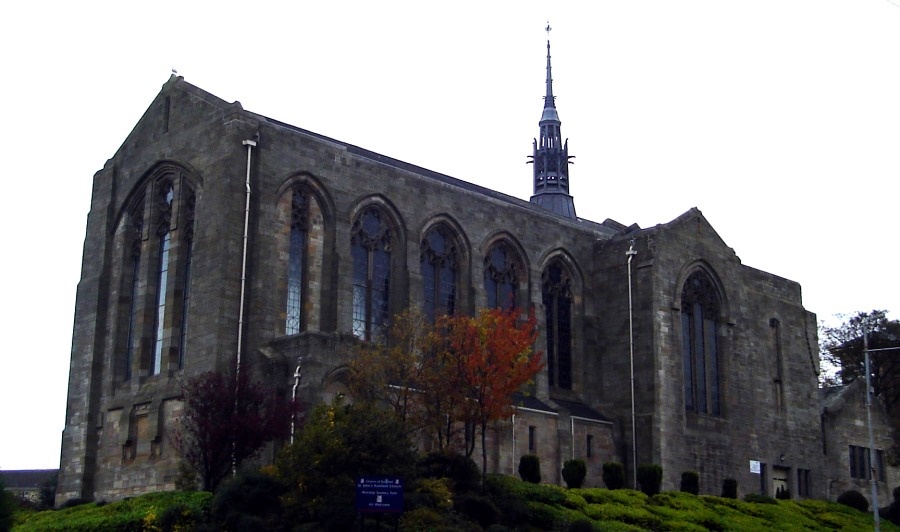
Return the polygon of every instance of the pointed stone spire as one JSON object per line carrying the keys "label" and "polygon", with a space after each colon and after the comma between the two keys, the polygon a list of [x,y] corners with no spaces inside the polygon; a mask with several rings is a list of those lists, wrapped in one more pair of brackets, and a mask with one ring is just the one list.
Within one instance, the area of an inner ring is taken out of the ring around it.
{"label": "pointed stone spire", "polygon": [[569,182],[568,167],[573,156],[568,156],[567,141],[562,140],[560,122],[556,108],[552,87],[551,60],[549,34],[551,29],[549,23],[546,28],[548,34],[547,48],[546,91],[544,106],[540,122],[540,139],[534,139],[533,154],[529,163],[534,163],[534,177],[532,202],[565,217],[575,219],[576,217],[573,199],[569,193]]}

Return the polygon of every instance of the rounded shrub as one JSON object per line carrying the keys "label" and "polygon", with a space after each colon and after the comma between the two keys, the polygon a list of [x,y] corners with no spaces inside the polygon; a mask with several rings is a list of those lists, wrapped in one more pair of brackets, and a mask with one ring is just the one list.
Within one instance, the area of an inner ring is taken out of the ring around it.
{"label": "rounded shrub", "polygon": [[686,471],[681,474],[680,491],[695,495],[699,495],[699,474],[694,471]]}
{"label": "rounded shrub", "polygon": [[437,530],[445,521],[445,517],[439,512],[431,508],[418,508],[404,513],[400,520],[399,529],[404,532],[414,532],[424,530]]}
{"label": "rounded shrub", "polygon": [[588,519],[579,519],[572,522],[567,528],[567,532],[593,532],[594,528],[592,522]]}
{"label": "rounded shrub", "polygon": [[624,468],[622,464],[617,462],[607,462],[602,465],[602,478],[607,488],[613,490],[622,489],[624,486]]}
{"label": "rounded shrub", "polygon": [[777,504],[777,501],[772,497],[764,494],[754,493],[750,493],[744,496],[744,501],[752,503],[767,504]]}
{"label": "rounded shrub", "polygon": [[848,490],[839,495],[837,499],[838,503],[845,505],[863,512],[868,512],[869,503],[863,494],[856,490]]}
{"label": "rounded shrub", "polygon": [[537,484],[541,482],[540,461],[538,455],[529,454],[521,456],[518,468],[518,472],[521,479],[526,482]]}
{"label": "rounded shrub", "polygon": [[272,525],[277,522],[282,510],[280,497],[286,490],[284,485],[273,477],[259,473],[249,473],[237,477],[222,484],[214,495],[211,505],[212,516],[219,522],[232,523],[231,529],[237,528],[236,523],[247,523],[262,520]]}
{"label": "rounded shrub", "polygon": [[640,488],[640,490],[648,496],[657,495],[660,491],[663,472],[661,466],[654,464],[643,464],[638,467],[637,473],[637,477]]}
{"label": "rounded shrub", "polygon": [[497,507],[489,498],[476,495],[464,495],[457,498],[454,502],[454,510],[468,519],[477,523],[483,528],[491,526],[499,521],[500,513]]}
{"label": "rounded shrub", "polygon": [[175,503],[165,508],[159,515],[155,524],[162,532],[170,532],[178,530],[194,530],[204,524],[205,518],[202,514],[186,505],[182,503]]}
{"label": "rounded shrub", "polygon": [[900,486],[894,488],[893,493],[893,502],[885,509],[880,510],[880,515],[895,525],[900,525]]}
{"label": "rounded shrub", "polygon": [[584,481],[586,474],[586,465],[583,459],[573,459],[565,461],[562,470],[562,476],[568,488],[580,488]]}
{"label": "rounded shrub", "polygon": [[727,478],[723,480],[722,493],[721,497],[725,498],[736,499],[737,497],[737,480],[732,478]]}
{"label": "rounded shrub", "polygon": [[89,503],[90,501],[80,498],[72,498],[65,501],[60,505],[59,509],[64,509],[82,505]]}
{"label": "rounded shrub", "polygon": [[457,493],[463,493],[476,490],[480,487],[481,479],[481,473],[475,462],[470,458],[458,453],[434,451],[427,454],[420,459],[417,465],[417,469],[420,477],[431,478],[445,478],[450,480],[452,489]]}

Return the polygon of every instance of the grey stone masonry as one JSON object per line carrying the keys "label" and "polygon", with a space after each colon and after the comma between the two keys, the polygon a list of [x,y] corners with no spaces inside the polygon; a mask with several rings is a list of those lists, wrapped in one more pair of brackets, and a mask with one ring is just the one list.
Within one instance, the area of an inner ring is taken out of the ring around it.
{"label": "grey stone masonry", "polygon": [[[538,407],[521,407],[516,416],[491,428],[488,453],[491,470],[512,474],[530,445],[541,458],[545,482],[560,483],[562,462],[579,457],[588,461],[588,485],[599,486],[602,463],[617,460],[633,471],[631,426],[634,413],[637,463],[658,463],[664,468],[664,489],[675,489],[682,470],[699,471],[702,492],[719,494],[723,478],[736,478],[743,493],[764,489],[765,478],[749,471],[751,459],[768,465],[769,474],[812,470],[815,496],[824,496],[824,461],[816,379],[818,373],[814,315],[803,309],[799,284],[743,265],[696,208],[669,223],[647,229],[560,216],[531,203],[258,115],[172,76],[117,152],[95,176],[76,302],[66,424],[63,435],[58,498],[112,499],[173,487],[179,461],[171,446],[172,430],[181,411],[180,389],[184,379],[199,372],[232,370],[240,353],[241,369],[289,394],[298,357],[304,361],[300,397],[309,404],[347,394],[344,371],[364,326],[377,326],[367,290],[354,275],[379,275],[386,315],[424,304],[428,283],[423,272],[423,239],[435,227],[451,236],[455,312],[471,313],[489,304],[486,279],[496,275],[493,250],[504,250],[504,282],[518,307],[536,312],[540,333],[536,348],[552,358],[527,392]],[[702,273],[715,315],[692,373],[685,371],[685,322],[696,311],[681,303],[692,275]],[[368,269],[352,251],[363,213],[374,213],[386,236],[378,244],[384,263]],[[627,249],[638,251],[631,265],[634,375],[631,379]],[[721,408],[708,412],[686,407],[686,391],[698,390]],[[303,259],[299,284],[289,289],[291,246]],[[562,304],[546,306],[552,268]],[[302,242],[293,244],[292,222],[303,226]],[[245,276],[242,284],[245,216],[248,228]],[[288,311],[297,314],[297,330],[287,328]],[[701,375],[696,386],[685,380],[687,374]]]}

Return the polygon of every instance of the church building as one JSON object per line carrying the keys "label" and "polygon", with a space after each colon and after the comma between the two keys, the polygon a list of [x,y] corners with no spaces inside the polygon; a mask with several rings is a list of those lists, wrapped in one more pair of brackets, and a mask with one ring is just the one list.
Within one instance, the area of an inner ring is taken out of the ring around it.
{"label": "church building", "polygon": [[664,470],[663,489],[677,489],[682,471],[698,471],[702,493],[720,494],[724,478],[736,478],[740,495],[789,489],[793,497],[825,497],[826,461],[847,460],[844,451],[825,456],[817,379],[819,368],[815,315],[803,308],[799,283],[745,265],[697,208],[652,228],[578,218],[570,188],[570,157],[553,93],[548,41],[545,98],[533,151],[533,195],[526,201],[265,117],[224,101],[173,74],[114,156],[95,175],[76,302],[66,422],[62,443],[58,503],[73,498],[108,500],[174,487],[178,460],[168,441],[181,408],[181,385],[188,376],[209,370],[230,371],[236,365],[289,394],[302,356],[301,398],[310,405],[345,393],[345,367],[357,344],[379,337],[394,315],[411,306],[427,314],[466,313],[507,304],[535,311],[546,364],[530,393],[519,398],[515,416],[491,430],[489,470],[514,475],[522,454],[538,454],[545,482],[561,483],[561,463],[579,457],[588,463],[587,486],[602,486],[601,465],[613,461],[625,464],[629,487],[636,464],[660,464]]}

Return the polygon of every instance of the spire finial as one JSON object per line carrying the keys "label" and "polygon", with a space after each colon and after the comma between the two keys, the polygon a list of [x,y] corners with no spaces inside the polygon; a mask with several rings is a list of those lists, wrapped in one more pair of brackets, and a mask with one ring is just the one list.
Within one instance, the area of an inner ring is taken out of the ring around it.
{"label": "spire finial", "polygon": [[553,95],[552,88],[551,62],[550,49],[550,43],[549,36],[552,29],[548,20],[545,30],[548,36],[547,45],[547,56],[546,79],[546,91],[544,108],[555,108],[555,99]]}

